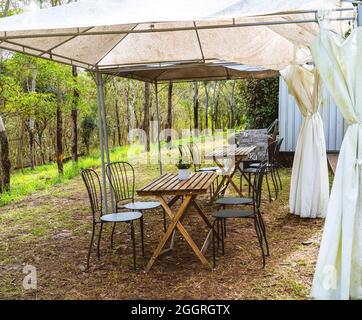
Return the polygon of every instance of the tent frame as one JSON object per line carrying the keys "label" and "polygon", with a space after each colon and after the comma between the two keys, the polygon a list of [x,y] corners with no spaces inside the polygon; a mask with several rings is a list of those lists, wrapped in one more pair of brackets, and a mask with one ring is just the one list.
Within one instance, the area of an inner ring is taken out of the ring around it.
{"label": "tent frame", "polygon": [[[234,18],[230,18],[233,23],[219,24],[211,24],[198,26],[197,23],[203,21],[192,21],[193,27],[158,28],[154,28],[152,22],[141,22],[144,24],[150,23],[150,28],[146,29],[136,29],[117,31],[91,31],[95,26],[88,27],[86,30],[81,31],[77,27],[75,32],[63,32],[48,34],[41,33],[30,35],[12,35],[11,32],[0,32],[0,48],[26,54],[32,56],[54,61],[58,61],[52,57],[61,59],[60,63],[81,67],[95,72],[124,67],[132,68],[138,64],[121,64],[105,66],[99,66],[98,62],[94,64],[87,63],[76,59],[71,59],[61,55],[53,53],[52,49],[45,51],[29,46],[16,43],[11,40],[22,39],[47,38],[52,37],[72,37],[64,41],[64,43],[77,37],[82,36],[112,35],[123,34],[130,34],[139,33],[137,34],[164,32],[185,31],[195,31],[198,38],[198,30],[222,29],[261,26],[318,23],[318,10],[298,10],[296,11],[290,11],[266,15],[270,17],[286,15],[313,14],[316,16],[312,19],[282,20],[274,21],[270,21],[243,23],[236,23]],[[328,10],[331,12],[351,12],[355,13],[358,8],[339,8]],[[330,21],[355,21],[356,17],[354,15],[350,17],[329,18]],[[187,61],[168,61],[174,63],[196,62],[194,63],[206,62],[203,56],[201,43],[198,41],[203,58],[199,60]],[[1,47],[2,43],[18,46],[20,49]],[[157,61],[153,62],[149,62],[146,64],[160,63]],[[28,50],[35,51],[37,54],[26,51]],[[105,56],[109,53],[108,51]],[[43,56],[48,55],[49,57]]]}
{"label": "tent frame", "polygon": [[[163,28],[154,29],[153,23],[150,23],[150,28],[138,30],[134,29],[123,31],[91,31],[95,26],[89,27],[82,32],[78,27],[76,32],[63,32],[51,34],[13,35],[8,32],[0,32],[0,49],[2,43],[6,43],[18,46],[21,49],[9,49],[3,46],[3,49],[23,53],[28,55],[53,61],[58,61],[52,57],[63,59],[60,63],[76,66],[95,72],[95,77],[97,89],[98,115],[98,124],[100,143],[102,170],[102,179],[104,208],[104,212],[108,213],[106,170],[106,163],[110,164],[110,157],[107,132],[107,124],[104,95],[104,86],[102,78],[102,72],[106,73],[107,69],[113,70],[121,67],[133,70],[140,66],[147,67],[145,64],[122,64],[110,66],[100,67],[98,63],[94,65],[52,53],[50,49],[46,51],[13,42],[12,40],[21,39],[56,37],[62,36],[74,38],[79,36],[102,35],[109,35],[141,33],[169,32],[180,31],[195,31],[197,35],[199,30],[223,29],[259,26],[266,26],[296,24],[318,23],[318,10],[297,10],[299,11],[286,12],[267,15],[271,17],[283,15],[314,14],[316,18],[310,19],[284,20],[243,23],[236,23],[235,18],[232,19],[232,23],[224,24],[212,24],[204,26],[197,26],[197,22],[193,20],[193,27]],[[158,122],[158,131],[157,129],[160,172],[162,175],[162,166],[160,136],[160,122],[158,92],[158,85],[156,80],[155,84],[156,110]],[[360,4],[355,8],[341,8],[329,10],[332,12],[357,12],[358,26],[362,24],[362,14],[358,14],[362,12],[362,5]],[[331,18],[330,21],[356,21],[356,16],[349,17]],[[113,213],[115,208],[114,195],[110,187],[111,206]],[[197,61],[188,61],[196,63],[206,62],[202,54],[202,59]],[[170,63],[176,63],[181,64],[187,61],[170,61]],[[27,50],[35,51],[38,54],[27,52]],[[202,45],[199,40],[200,49],[202,53]],[[154,64],[161,63],[157,60]],[[153,63],[147,62],[148,66]],[[168,63],[164,61],[162,63]]]}
{"label": "tent frame", "polygon": [[[102,73],[107,70],[94,65],[95,70],[97,87],[98,109],[98,121],[100,141],[102,168],[102,180],[104,204],[104,213],[108,212],[107,196],[106,165],[110,163],[109,148],[108,143],[107,130],[106,113],[104,99],[104,85],[102,79]],[[195,30],[208,29],[241,27],[258,26],[264,26],[282,24],[311,23],[317,23],[319,22],[316,15],[316,19],[304,20],[278,21],[274,21],[259,23],[236,24],[226,25],[213,25],[202,27],[196,27],[195,23],[193,28],[175,28],[167,30],[168,31]],[[160,174],[162,175],[163,171],[162,164],[160,134],[160,119],[159,108],[158,85],[157,80],[154,84],[156,104],[157,123],[158,155]],[[345,9],[347,8],[331,10],[336,12],[349,11],[357,12],[357,26],[362,26],[362,4],[358,4],[357,8]],[[130,33],[157,32],[153,29],[151,30],[132,30],[125,32],[90,33],[93,34],[113,34]],[[355,21],[356,17],[347,17],[343,18],[338,18],[330,19],[330,21]],[[289,12],[288,14],[298,14],[313,13],[317,15],[318,11],[316,10],[310,10],[306,11]],[[112,189],[110,186],[111,204],[112,212],[114,212],[115,204]],[[137,69],[137,66],[128,65],[128,70],[131,71]],[[139,65],[146,69],[151,63]],[[0,37],[0,46],[4,39],[4,37]],[[174,67],[182,67],[182,61],[179,64]],[[155,62],[155,64],[163,64],[166,62]],[[118,66],[112,66],[113,71]],[[68,36],[74,35],[76,34],[68,34]],[[105,160],[104,154],[107,156]],[[117,71],[113,73],[116,75]]]}

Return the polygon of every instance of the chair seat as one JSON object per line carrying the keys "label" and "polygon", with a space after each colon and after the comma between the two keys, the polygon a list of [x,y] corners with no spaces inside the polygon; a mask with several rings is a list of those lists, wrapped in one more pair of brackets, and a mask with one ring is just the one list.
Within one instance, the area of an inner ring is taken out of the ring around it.
{"label": "chair seat", "polygon": [[140,219],[142,217],[142,213],[140,212],[135,212],[128,212],[116,213],[104,215],[100,219],[104,222],[113,222],[111,223],[118,222],[129,222],[131,221]]}
{"label": "chair seat", "polygon": [[216,204],[221,205],[243,205],[252,204],[254,199],[250,198],[232,197],[224,197],[216,200]]}
{"label": "chair seat", "polygon": [[[258,171],[260,167],[259,166],[257,167],[251,167],[241,170],[242,173],[247,173],[256,174]],[[270,172],[270,170],[271,166],[266,166],[266,172]]]}
{"label": "chair seat", "polygon": [[[249,167],[255,168],[259,168],[260,167],[260,163],[253,163],[255,164],[252,164],[248,167],[251,168]],[[269,163],[265,165],[268,167],[271,167],[275,165]]]}
{"label": "chair seat", "polygon": [[197,171],[201,172],[212,171],[217,171],[221,169],[218,167],[204,167],[206,168],[201,168]]}
{"label": "chair seat", "polygon": [[215,218],[250,218],[254,216],[254,213],[251,211],[240,210],[224,209],[226,210],[221,210],[214,212],[212,216]]}
{"label": "chair seat", "polygon": [[161,206],[161,203],[157,201],[153,201],[146,202],[146,201],[144,202],[137,202],[129,203],[123,206],[125,209],[132,210],[149,210],[157,208]]}

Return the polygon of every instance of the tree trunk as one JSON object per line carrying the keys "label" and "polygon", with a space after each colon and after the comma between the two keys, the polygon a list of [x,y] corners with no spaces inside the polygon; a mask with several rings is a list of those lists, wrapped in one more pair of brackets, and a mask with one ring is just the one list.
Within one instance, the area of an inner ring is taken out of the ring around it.
{"label": "tree trunk", "polygon": [[232,86],[231,96],[230,101],[230,115],[231,119],[230,128],[234,128],[235,126],[235,109],[234,111],[235,105],[235,92],[236,80],[234,80]]}
{"label": "tree trunk", "polygon": [[72,72],[74,84],[75,86],[73,90],[73,98],[72,102],[71,119],[71,149],[72,159],[74,162],[78,162],[78,106],[80,94],[78,89],[77,86],[77,80],[78,74],[77,67],[73,66],[72,67]]}
{"label": "tree trunk", "polygon": [[56,145],[57,161],[58,171],[59,175],[63,175],[64,170],[63,169],[64,154],[63,153],[63,143],[62,139],[63,135],[63,122],[61,104],[61,99],[62,98],[58,97],[58,102],[56,114]]}
{"label": "tree trunk", "polygon": [[10,174],[11,164],[9,154],[9,145],[7,135],[3,121],[1,115],[0,118],[0,143],[1,165],[1,169],[2,175],[0,181],[0,194],[4,191],[9,191],[10,189]]}
{"label": "tree trunk", "polygon": [[209,94],[208,83],[206,82],[204,82],[205,92],[205,130],[208,130],[208,120],[209,104]]}
{"label": "tree trunk", "polygon": [[117,78],[113,77],[113,82],[115,98],[115,106],[116,120],[117,132],[117,136],[118,146],[120,146],[122,145],[121,140],[121,127],[120,123],[119,106],[119,100],[118,96],[119,92],[117,85],[116,79]]}
{"label": "tree trunk", "polygon": [[18,138],[17,148],[16,163],[16,168],[21,169],[23,169],[23,142],[24,126],[24,122],[20,120],[19,121],[21,122],[20,131]]}
{"label": "tree trunk", "polygon": [[[31,118],[30,116],[28,129],[29,133],[29,139],[30,155],[31,169],[34,170],[36,165],[36,161],[35,142],[35,120],[32,116]],[[31,84],[29,92],[35,92],[36,88],[36,84],[37,70],[33,68],[32,73]]]}
{"label": "tree trunk", "polygon": [[144,113],[143,130],[145,131],[146,135],[145,147],[145,151],[149,152],[150,150],[150,84],[147,82],[145,82],[144,101]]}
{"label": "tree trunk", "polygon": [[[167,120],[166,129],[172,130],[172,100],[173,88],[173,84],[170,80],[168,88],[168,105],[167,116]],[[166,142],[169,143],[171,142],[172,138],[171,134],[168,134],[166,138]]]}
{"label": "tree trunk", "polygon": [[215,131],[216,115],[215,107],[216,103],[217,87],[217,82],[214,82],[214,85],[212,99],[212,108],[211,112],[212,124],[212,133],[213,135]]}
{"label": "tree trunk", "polygon": [[198,82],[194,82],[194,129],[198,129],[199,127],[199,91],[199,86]]}

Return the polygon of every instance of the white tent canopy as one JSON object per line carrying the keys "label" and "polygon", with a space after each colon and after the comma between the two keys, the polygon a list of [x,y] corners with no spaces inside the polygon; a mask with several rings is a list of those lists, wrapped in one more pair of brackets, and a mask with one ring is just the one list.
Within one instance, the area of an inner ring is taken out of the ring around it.
{"label": "white tent canopy", "polygon": [[323,13],[324,18],[330,21],[329,28],[337,34],[344,34],[350,22],[355,20],[355,13],[351,4],[334,0],[266,0],[261,3],[253,0],[89,0],[84,0],[62,6],[35,11],[0,19],[0,48],[81,67],[96,72],[98,100],[98,116],[101,147],[104,201],[107,209],[105,169],[105,161],[110,162],[108,144],[102,80],[100,73],[118,73],[136,71],[141,67],[151,69],[151,65],[161,65],[192,64],[207,65],[227,62],[233,64],[259,67],[268,70],[280,70],[291,64],[303,64],[312,60],[309,45],[319,32],[318,15]]}
{"label": "white tent canopy", "polygon": [[227,80],[234,80],[247,78],[260,79],[275,77],[279,76],[279,72],[274,70],[268,70],[258,67],[220,63],[213,63],[207,64],[201,63],[193,64],[176,64],[152,65],[148,65],[136,68],[135,66],[130,69],[125,68],[104,70],[103,73],[108,73],[122,77],[153,83],[158,83],[172,81],[172,82],[193,81],[204,81]]}
{"label": "white tent canopy", "polygon": [[261,66],[268,69],[279,70],[290,64],[302,64],[310,60],[309,44],[317,34],[319,29],[316,16],[317,10],[339,10],[331,13],[332,27],[339,34],[353,16],[353,12],[342,8],[349,4],[334,0],[277,0],[260,2],[251,0],[136,0],[86,0],[57,7],[45,9],[5,18],[0,20],[0,47],[89,69],[103,70],[142,64],[174,62],[202,62],[225,61],[246,65]]}

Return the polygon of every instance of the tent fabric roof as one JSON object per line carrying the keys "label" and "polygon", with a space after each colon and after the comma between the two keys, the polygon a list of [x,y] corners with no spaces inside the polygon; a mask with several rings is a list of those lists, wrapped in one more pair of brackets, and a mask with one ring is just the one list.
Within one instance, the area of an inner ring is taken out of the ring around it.
{"label": "tent fabric roof", "polygon": [[[316,10],[338,9],[352,5],[335,0],[267,0],[262,3],[251,0],[89,0],[84,0],[62,6],[35,11],[0,19],[0,47],[93,70],[98,69],[102,71],[119,68],[156,63],[206,63],[218,61],[229,61],[238,64],[260,66],[269,69],[279,70],[290,64],[302,64],[311,59],[308,47],[318,32],[319,28],[316,18]],[[329,15],[331,29],[339,33],[344,32],[347,22],[340,19],[353,18],[353,11],[335,11]],[[301,23],[286,24],[292,21]]]}
{"label": "tent fabric roof", "polygon": [[172,81],[174,82],[191,81],[201,81],[206,80],[210,81],[217,80],[234,80],[246,78],[262,79],[279,76],[279,72],[274,70],[268,70],[258,67],[230,64],[206,64],[201,63],[197,64],[184,64],[157,66],[148,65],[138,68],[124,69],[108,70],[104,73],[109,73],[126,78],[138,80],[146,82],[157,83]]}

